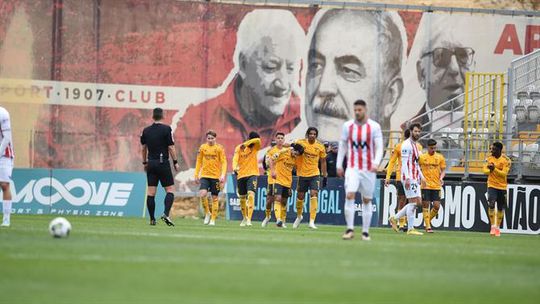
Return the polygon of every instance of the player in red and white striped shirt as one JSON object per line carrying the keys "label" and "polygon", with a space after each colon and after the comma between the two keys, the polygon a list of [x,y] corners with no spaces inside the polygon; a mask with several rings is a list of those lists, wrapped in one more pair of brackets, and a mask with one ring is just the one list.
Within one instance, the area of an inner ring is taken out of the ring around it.
{"label": "player in red and white striped shirt", "polygon": [[12,196],[10,190],[11,177],[13,168],[14,158],[12,143],[12,136],[9,112],[4,108],[0,106],[0,188],[2,189],[3,197],[3,219],[1,227],[10,227],[10,215],[12,207]]}
{"label": "player in red and white striped shirt", "polygon": [[[345,175],[345,182],[346,200],[344,209],[347,226],[343,239],[348,240],[354,238],[355,197],[357,192],[361,193],[363,202],[362,207],[362,240],[370,240],[369,233],[369,228],[372,216],[372,201],[376,178],[376,172],[383,156],[383,140],[381,128],[379,124],[373,120],[369,119],[367,112],[366,102],[362,100],[357,100],[354,104],[355,119],[347,121],[343,125],[342,133],[337,158],[337,174],[341,177]],[[343,169],[343,161],[346,153],[347,155],[347,168],[345,174]]]}
{"label": "player in red and white striped shirt", "polygon": [[396,232],[399,231],[397,227],[397,221],[402,217],[406,215],[407,216],[408,228],[407,234],[412,235],[420,235],[424,234],[414,229],[414,222],[416,206],[421,207],[422,205],[420,185],[424,178],[418,162],[421,152],[417,147],[416,143],[421,134],[421,125],[417,123],[410,125],[411,136],[401,144],[401,160],[402,164],[401,169],[401,178],[407,200],[410,202],[404,207],[394,216],[390,217],[389,221]]}

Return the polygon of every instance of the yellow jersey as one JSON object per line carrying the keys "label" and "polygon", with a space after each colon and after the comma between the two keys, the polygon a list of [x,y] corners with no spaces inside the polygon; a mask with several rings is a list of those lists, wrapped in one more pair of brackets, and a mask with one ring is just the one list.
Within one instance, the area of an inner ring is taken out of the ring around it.
{"label": "yellow jersey", "polygon": [[275,183],[290,188],[292,184],[292,172],[296,163],[296,158],[292,154],[291,148],[284,148],[275,153],[271,156],[274,163],[274,169],[276,173],[276,178]]}
{"label": "yellow jersey", "polygon": [[319,164],[320,159],[326,159],[326,149],[323,144],[316,140],[312,145],[307,139],[302,139],[295,142],[301,145],[304,147],[304,153],[296,158],[297,175],[301,177],[311,177],[320,175]]}
{"label": "yellow jersey", "polygon": [[238,174],[236,178],[241,178],[249,176],[259,175],[259,171],[257,157],[257,152],[259,151],[261,143],[260,138],[254,138],[243,143],[235,148],[233,159],[233,170],[236,170]]}
{"label": "yellow jersey", "polygon": [[209,145],[205,143],[201,145],[198,152],[197,157],[195,172],[195,178],[199,177],[199,173],[201,178],[206,178],[219,179],[223,175],[225,175],[227,168],[227,163],[225,153],[223,146],[219,144]]}
{"label": "yellow jersey", "polygon": [[280,151],[280,149],[277,145],[275,146],[270,148],[267,152],[265,156],[265,160],[267,163],[267,168],[268,184],[270,185],[275,183],[275,182],[271,175],[269,163],[271,159],[274,155]]}
{"label": "yellow jersey", "polygon": [[446,164],[444,156],[437,152],[432,155],[428,153],[421,154],[419,158],[419,164],[426,182],[422,187],[422,189],[435,190],[440,190],[442,186],[441,182],[440,177],[446,168]]}
{"label": "yellow jersey", "polygon": [[[396,182],[401,180],[401,147],[403,142],[399,142],[401,143],[396,144],[392,152],[392,154],[387,167],[386,179],[389,180],[395,167]],[[419,151],[422,151],[422,146],[417,142],[416,144]]]}
{"label": "yellow jersey", "polygon": [[[511,165],[511,161],[506,155],[502,154],[499,158],[493,156],[489,156],[486,160],[485,164],[483,167],[483,172],[489,176],[487,182],[488,188],[493,188],[501,190],[507,190],[507,176],[509,172]],[[488,166],[491,162],[495,165],[495,169],[490,172]]]}

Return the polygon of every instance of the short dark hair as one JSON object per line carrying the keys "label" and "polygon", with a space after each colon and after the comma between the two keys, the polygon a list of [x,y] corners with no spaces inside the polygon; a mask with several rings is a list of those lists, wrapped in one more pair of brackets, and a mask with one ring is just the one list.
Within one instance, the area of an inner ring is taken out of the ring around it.
{"label": "short dark hair", "polygon": [[410,136],[411,130],[407,129],[405,130],[403,136],[404,134],[404,139],[408,139]]}
{"label": "short dark hair", "polygon": [[354,103],[354,106],[360,106],[367,107],[367,103],[363,100],[359,99],[360,100],[356,100]]}
{"label": "short dark hair", "polygon": [[210,129],[210,131],[209,129],[206,133],[206,136],[210,135],[214,137],[217,137],[217,135],[215,131]]}
{"label": "short dark hair", "polygon": [[304,147],[300,144],[292,144],[291,146],[293,149],[294,150],[300,155],[302,155],[304,152]]}
{"label": "short dark hair", "polygon": [[430,139],[427,141],[427,145],[430,146],[432,146],[437,145],[437,141],[434,139]]}
{"label": "short dark hair", "polygon": [[315,127],[308,127],[308,128],[306,132],[306,136],[308,136],[311,131],[315,131],[316,132],[316,136],[318,136],[318,129]]}
{"label": "short dark hair", "polygon": [[500,142],[494,142],[492,145],[496,147],[500,150],[502,151],[503,147],[503,144]]}
{"label": "short dark hair", "polygon": [[414,123],[410,125],[409,129],[411,132],[415,129],[413,128],[420,128],[418,129],[422,130],[422,125],[419,123]]}
{"label": "short dark hair", "polygon": [[159,121],[159,120],[163,119],[163,109],[158,107],[153,109],[153,113],[152,117],[155,121]]}
{"label": "short dark hair", "polygon": [[260,138],[260,136],[257,132],[253,131],[251,131],[248,136],[248,139]]}
{"label": "short dark hair", "polygon": [[284,136],[286,135],[282,132],[278,132],[274,135],[277,137],[279,135]]}

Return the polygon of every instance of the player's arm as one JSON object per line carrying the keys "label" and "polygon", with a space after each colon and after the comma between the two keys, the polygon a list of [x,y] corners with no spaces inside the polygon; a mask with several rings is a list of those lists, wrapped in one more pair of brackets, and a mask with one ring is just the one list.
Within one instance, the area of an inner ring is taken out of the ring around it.
{"label": "player's arm", "polygon": [[373,162],[372,171],[375,172],[377,171],[380,164],[382,160],[384,151],[382,131],[379,129],[377,129],[374,136],[373,140],[375,145],[375,157]]}
{"label": "player's arm", "polygon": [[348,152],[347,137],[348,139],[348,129],[345,124],[344,124],[342,128],[342,132],[341,137],[339,142],[336,167],[338,175],[338,176],[342,177],[344,175],[343,168],[344,159]]}
{"label": "player's arm", "polygon": [[195,170],[194,174],[194,178],[196,181],[199,180],[200,172],[202,167],[203,153],[202,149],[200,147],[197,154]]}
{"label": "player's arm", "polygon": [[444,157],[441,157],[442,161],[441,159],[440,168],[441,172],[440,176],[440,180],[442,183],[446,174],[445,169],[446,171],[446,162]]}
{"label": "player's arm", "polygon": [[0,144],[0,154],[3,154],[7,147],[11,144],[12,140],[12,134],[10,121],[9,114],[5,114],[7,115],[6,117],[2,117],[2,122],[1,120],[0,125],[1,131],[3,138]]}
{"label": "player's arm", "polygon": [[219,154],[221,165],[221,169],[220,182],[222,182],[222,184],[225,180],[227,169],[227,161],[224,148],[222,147],[220,150]]}
{"label": "player's arm", "polygon": [[271,177],[275,179],[276,177],[276,173],[275,168],[277,160],[281,154],[281,151],[277,154],[273,156],[268,158],[270,170]]}
{"label": "player's arm", "polygon": [[394,147],[391,157],[387,166],[385,182],[390,180],[392,172],[393,172],[398,159],[397,160],[397,156],[398,154],[396,148],[398,147]]}
{"label": "player's arm", "polygon": [[487,175],[488,175],[492,172],[491,171],[489,167],[489,163],[488,160],[486,160],[482,168],[483,173]]}
{"label": "player's arm", "polygon": [[506,179],[508,174],[510,170],[511,164],[510,160],[507,160],[504,165],[502,170],[495,167],[493,171],[495,174],[495,175]]}
{"label": "player's arm", "polygon": [[146,142],[146,138],[144,132],[144,130],[140,137],[141,149],[142,164],[143,164],[144,166],[145,172],[147,168],[147,160],[148,152]]}
{"label": "player's arm", "polygon": [[319,160],[321,167],[322,175],[325,179],[328,175],[327,170],[326,158],[327,156],[326,152],[326,149],[323,145],[323,149],[320,151],[319,156]]}
{"label": "player's arm", "polygon": [[253,150],[259,150],[261,146],[261,142],[260,138],[254,138],[249,140],[248,140],[243,143],[243,144],[245,147],[249,147],[249,146],[253,145]]}
{"label": "player's arm", "polygon": [[401,173],[404,178],[403,182],[410,183],[411,173],[411,168],[409,168],[408,163],[409,158],[412,151],[408,148],[408,144],[404,143],[401,148],[401,162],[402,164],[401,169]]}
{"label": "player's arm", "polygon": [[169,130],[167,138],[168,146],[168,152],[171,157],[172,158],[174,167],[176,171],[179,171],[180,169],[178,162],[178,158],[176,154],[176,150],[174,144],[174,142],[172,138],[172,130],[169,126]]}
{"label": "player's arm", "polygon": [[239,156],[240,146],[237,146],[235,149],[232,162],[232,168],[233,172],[237,172],[239,168],[238,167],[238,162]]}

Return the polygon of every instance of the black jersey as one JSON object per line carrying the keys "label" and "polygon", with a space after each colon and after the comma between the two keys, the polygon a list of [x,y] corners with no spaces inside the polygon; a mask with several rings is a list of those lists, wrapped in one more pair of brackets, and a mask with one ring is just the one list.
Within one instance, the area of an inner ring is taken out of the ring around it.
{"label": "black jersey", "polygon": [[146,145],[148,149],[148,160],[159,160],[162,162],[169,159],[168,147],[174,145],[172,137],[172,130],[170,126],[164,124],[158,123],[154,123],[144,129],[140,139],[142,145]]}

